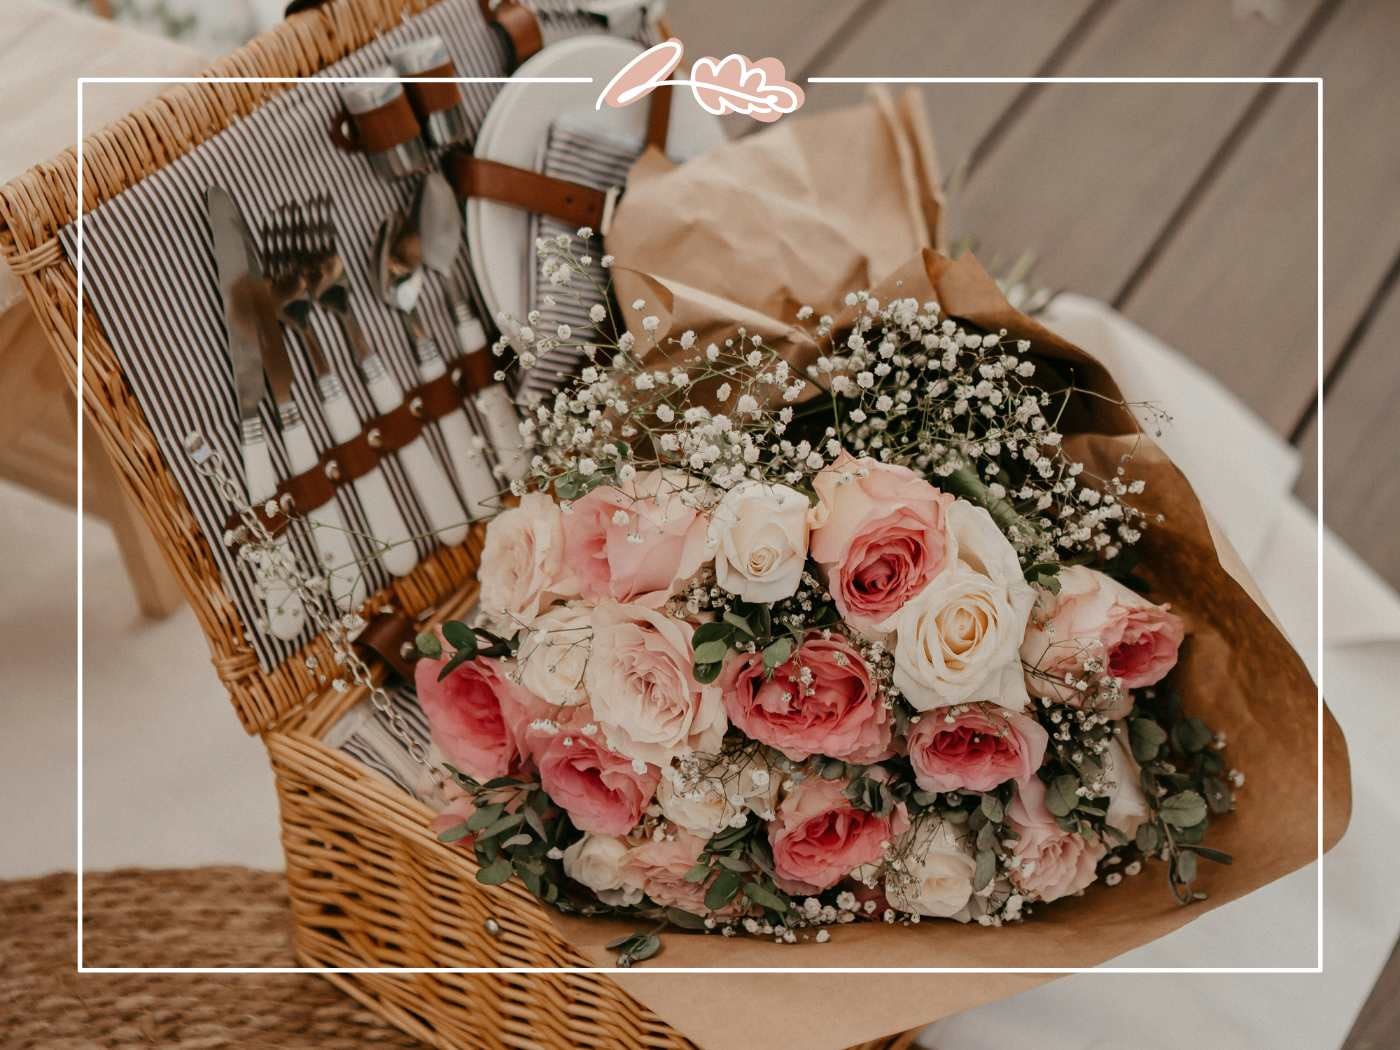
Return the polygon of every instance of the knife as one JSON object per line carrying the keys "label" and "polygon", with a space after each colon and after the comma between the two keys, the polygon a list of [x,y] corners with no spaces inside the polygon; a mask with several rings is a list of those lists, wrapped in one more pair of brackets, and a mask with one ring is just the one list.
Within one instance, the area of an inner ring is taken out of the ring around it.
{"label": "knife", "polygon": [[[493,378],[496,370],[490,359],[485,330],[453,276],[453,268],[461,247],[464,224],[462,210],[450,185],[440,172],[434,171],[423,179],[415,209],[424,266],[444,280],[455,322],[458,346],[466,375],[482,377],[470,395],[481,418],[503,474],[508,482],[523,477],[529,468],[530,455],[520,430],[520,423],[514,403],[504,386]],[[485,359],[473,357],[485,353]]]}

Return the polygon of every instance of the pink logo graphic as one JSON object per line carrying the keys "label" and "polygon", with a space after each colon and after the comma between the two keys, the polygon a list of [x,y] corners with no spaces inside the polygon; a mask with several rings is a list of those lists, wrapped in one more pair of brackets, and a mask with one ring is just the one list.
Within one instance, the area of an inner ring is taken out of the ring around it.
{"label": "pink logo graphic", "polygon": [[610,81],[598,98],[595,108],[599,109],[605,104],[615,108],[625,107],[641,99],[662,85],[689,86],[700,107],[714,115],[732,113],[749,116],[761,122],[770,123],[798,109],[805,99],[802,88],[787,80],[783,63],[774,57],[753,61],[742,55],[732,54],[721,60],[701,56],[692,65],[689,79],[666,80],[680,64],[684,51],[681,40],[672,38],[653,46],[623,67]]}

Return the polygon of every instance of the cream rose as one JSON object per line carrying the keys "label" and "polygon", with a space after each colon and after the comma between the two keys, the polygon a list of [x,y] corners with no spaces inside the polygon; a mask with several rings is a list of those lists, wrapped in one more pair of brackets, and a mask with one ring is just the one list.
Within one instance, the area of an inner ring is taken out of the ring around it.
{"label": "cream rose", "polygon": [[1109,805],[1105,821],[1130,839],[1134,837],[1140,824],[1150,817],[1150,808],[1141,786],[1141,769],[1125,742],[1128,732],[1126,722],[1119,722],[1105,754],[1105,772],[1114,785],[1109,794]]}
{"label": "cream rose", "polygon": [[693,673],[692,626],[661,611],[640,605],[605,602],[593,611],[593,639],[585,679],[595,718],[603,730],[610,748],[631,758],[665,767],[675,758],[693,751],[718,752],[728,724],[719,687],[698,684]]}
{"label": "cream rose", "polygon": [[937,918],[955,917],[966,908],[973,894],[973,881],[976,865],[965,837],[959,836],[953,825],[939,821],[919,826],[908,849],[896,850],[907,857],[902,871],[891,872],[886,876],[885,891],[890,905],[899,911]]}
{"label": "cream rose", "polygon": [[613,906],[629,906],[638,903],[643,895],[641,889],[625,884],[623,877],[623,864],[631,848],[624,839],[602,834],[587,833],[563,852],[562,865],[567,876],[594,891],[603,903]]}
{"label": "cream rose", "polygon": [[520,671],[520,684],[553,706],[576,706],[586,699],[584,677],[590,653],[592,633],[592,611],[582,606],[558,606],[541,615],[526,633],[519,650],[517,664]]}
{"label": "cream rose", "polygon": [[1036,593],[1025,581],[1014,549],[985,509],[959,499],[947,509],[950,560],[948,566],[891,620],[896,633],[894,682],[914,707],[922,711],[970,700],[985,700],[1019,712],[1029,701],[1018,656]]}
{"label": "cream rose", "polygon": [[683,772],[674,768],[664,769],[655,799],[664,816],[674,824],[708,839],[737,820],[742,822],[750,811],[765,820],[773,820],[782,777],[770,774],[768,767],[752,756],[741,763],[722,765],[700,777],[687,778]]}
{"label": "cream rose", "polygon": [[480,608],[492,628],[511,635],[521,626],[532,624],[537,616],[557,598],[570,596],[574,588],[565,566],[565,538],[562,514],[556,503],[544,493],[532,492],[525,495],[517,506],[503,511],[488,524],[478,574]]}
{"label": "cream rose", "polygon": [[725,494],[710,517],[709,542],[714,549],[716,581],[721,588],[749,602],[772,603],[791,596],[797,590],[808,554],[808,499],[790,487],[745,480]]}

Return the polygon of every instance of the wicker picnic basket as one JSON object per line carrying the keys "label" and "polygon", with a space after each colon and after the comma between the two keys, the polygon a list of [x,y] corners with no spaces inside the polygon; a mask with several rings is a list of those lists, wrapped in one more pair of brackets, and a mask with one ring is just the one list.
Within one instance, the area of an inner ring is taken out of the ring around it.
{"label": "wicker picnic basket", "polygon": [[[78,304],[76,269],[60,249],[57,232],[76,218],[77,156],[71,149],[0,189],[0,249],[23,286],[69,382],[76,386],[78,312],[84,309],[83,404],[128,493],[146,517],[207,637],[213,663],[245,728],[265,741],[277,779],[297,954],[305,965],[334,967],[583,966],[587,960],[561,937],[544,908],[519,885],[480,886],[470,854],[441,845],[428,829],[431,810],[321,740],[326,729],[365,693],[362,689],[336,693],[309,667],[307,657],[329,658],[330,646],[318,639],[270,673],[261,670],[196,520],[163,458],[91,304]],[[694,1046],[603,974],[355,974],[326,975],[347,993],[429,1045],[456,1048],[688,1048]],[[84,208],[87,212],[160,169],[286,88],[276,83],[192,83],[172,86],[157,98],[84,142]],[[209,68],[207,77],[288,77],[314,74],[437,0],[336,0],[295,17]],[[482,536],[479,527],[459,548],[441,549],[370,602],[414,614],[432,607],[446,615],[469,605]],[[913,1032],[865,1043],[868,1049],[907,1047]]]}

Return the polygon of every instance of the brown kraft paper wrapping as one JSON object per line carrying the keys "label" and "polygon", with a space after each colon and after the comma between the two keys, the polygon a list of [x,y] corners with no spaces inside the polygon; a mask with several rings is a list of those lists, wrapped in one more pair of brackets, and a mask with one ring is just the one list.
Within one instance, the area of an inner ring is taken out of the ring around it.
{"label": "brown kraft paper wrapping", "polygon": [[[868,923],[836,927],[828,944],[778,945],[764,939],[667,932],[655,967],[1089,967],[1146,943],[1317,859],[1317,687],[1265,607],[1240,558],[1213,529],[1189,483],[1125,409],[1114,380],[1098,362],[1011,307],[974,258],[949,259],[929,249],[937,243],[936,171],[915,96],[893,103],[882,97],[853,110],[790,121],[671,170],[654,154],[639,161],[607,245],[616,258],[617,295],[642,346],[641,313],[660,317],[659,336],[693,328],[704,343],[742,323],[763,333],[797,365],[809,360],[816,348],[791,332],[796,308],[804,302],[837,315],[845,292],[868,286],[882,301],[899,295],[938,300],[946,314],[976,327],[1030,340],[1037,360],[1096,396],[1080,395],[1064,423],[1067,451],[1097,474],[1111,473],[1130,450],[1129,473],[1148,482],[1136,505],[1165,519],[1144,531],[1140,572],[1151,583],[1153,600],[1167,602],[1187,620],[1190,632],[1174,679],[1189,709],[1229,736],[1229,762],[1248,774],[1234,814],[1214,820],[1207,844],[1234,854],[1233,866],[1202,863],[1198,885],[1210,898],[1184,908],[1172,898],[1161,863],[1111,889],[1098,882],[1081,896],[1037,907],[1029,921],[996,929],[936,920],[907,927]],[[649,974],[646,965],[613,979],[705,1050],[782,1046],[832,1050],[921,1025],[1050,980],[1051,974]],[[1325,847],[1342,836],[1351,810],[1348,758],[1341,732],[1328,711],[1323,726]],[[555,916],[566,937],[599,967],[616,963],[605,943],[638,927],[638,922]],[[1237,959],[1177,959],[1179,965],[1230,966]],[[636,297],[649,300],[642,311],[629,310]]]}

